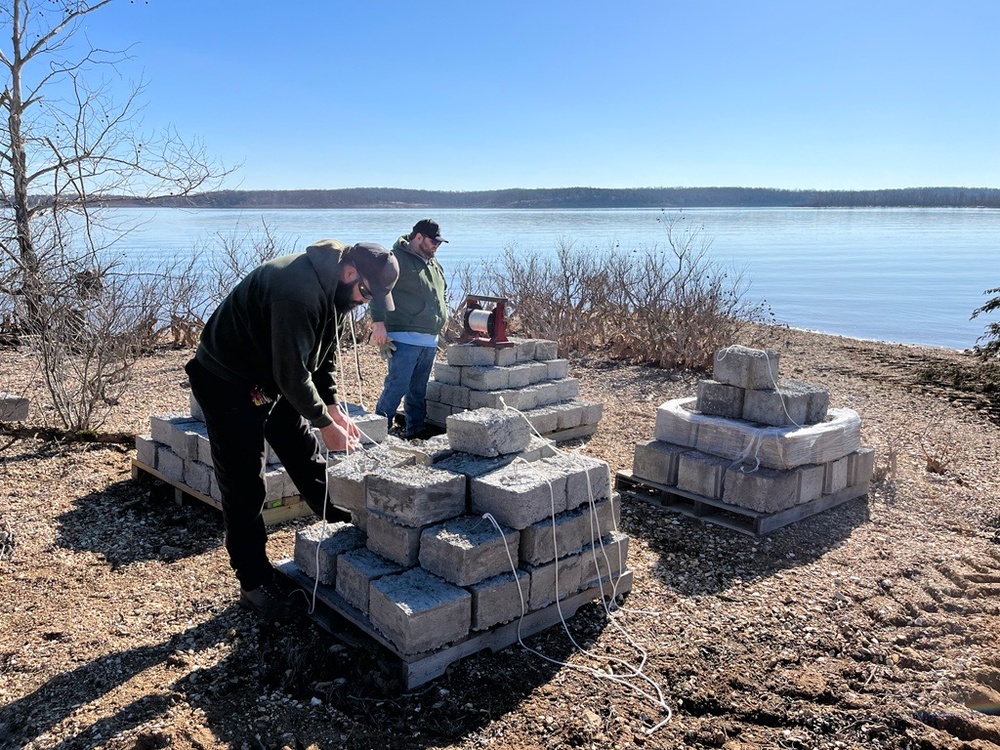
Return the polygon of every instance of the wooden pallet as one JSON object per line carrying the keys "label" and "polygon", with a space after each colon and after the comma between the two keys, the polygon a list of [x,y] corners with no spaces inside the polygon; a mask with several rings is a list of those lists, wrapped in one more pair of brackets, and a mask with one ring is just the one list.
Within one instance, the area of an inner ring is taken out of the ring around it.
{"label": "wooden pallet", "polygon": [[[145,475],[153,477],[171,485],[174,489],[174,498],[179,505],[189,498],[193,498],[221,511],[222,507],[219,501],[195,490],[176,479],[167,476],[155,469],[133,458],[131,465],[132,479],[138,479]],[[262,512],[263,519],[266,525],[276,524],[289,520],[310,515],[312,512],[307,503],[302,502],[298,496],[292,496],[270,503]]]}
{"label": "wooden pallet", "polygon": [[491,630],[473,633],[460,641],[437,650],[415,655],[403,655],[374,626],[366,615],[352,606],[329,585],[318,584],[299,569],[292,560],[283,560],[275,568],[307,594],[311,602],[315,588],[316,599],[311,618],[325,630],[339,637],[341,633],[340,621],[345,620],[380,645],[398,666],[400,677],[408,690],[441,676],[450,665],[465,657],[486,649],[496,652],[559,623],[561,618],[570,619],[582,605],[602,598],[624,594],[631,590],[633,575],[627,570],[611,585],[605,584],[603,594],[600,586],[592,587],[542,609],[528,613],[524,617]]}
{"label": "wooden pallet", "polygon": [[616,474],[616,488],[622,496],[646,501],[666,510],[676,512],[753,536],[762,536],[780,528],[817,514],[868,493],[869,489],[868,483],[845,488],[839,491],[782,511],[768,513],[732,505],[682,490],[676,487],[662,485],[645,479],[638,479],[628,472],[621,471]]}

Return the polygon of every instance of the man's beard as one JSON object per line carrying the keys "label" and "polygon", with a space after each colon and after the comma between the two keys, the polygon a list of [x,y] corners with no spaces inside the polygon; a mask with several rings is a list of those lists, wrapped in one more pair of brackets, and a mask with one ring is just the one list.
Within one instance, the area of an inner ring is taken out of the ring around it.
{"label": "man's beard", "polygon": [[354,299],[354,290],[358,282],[347,284],[339,281],[335,293],[335,307],[338,313],[346,313],[351,311],[362,304]]}

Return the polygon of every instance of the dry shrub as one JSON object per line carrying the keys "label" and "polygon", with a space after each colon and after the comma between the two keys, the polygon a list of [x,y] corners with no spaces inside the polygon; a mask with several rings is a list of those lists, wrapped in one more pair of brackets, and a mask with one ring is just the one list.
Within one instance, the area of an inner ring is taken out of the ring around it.
{"label": "dry shrub", "polygon": [[499,258],[476,269],[463,269],[462,286],[476,293],[509,299],[513,310],[513,326],[520,335],[558,341],[561,354],[601,350],[614,359],[647,362],[664,368],[683,367],[706,369],[711,366],[715,351],[749,335],[749,322],[771,322],[772,315],[766,303],[752,303],[744,299],[748,286],[742,274],[721,268],[709,257],[710,242],[702,241],[699,231],[680,231],[681,218],[663,219],[666,241],[663,245],[626,250],[617,247],[577,249],[571,242],[560,242],[553,256],[520,252],[515,244],[507,247]]}

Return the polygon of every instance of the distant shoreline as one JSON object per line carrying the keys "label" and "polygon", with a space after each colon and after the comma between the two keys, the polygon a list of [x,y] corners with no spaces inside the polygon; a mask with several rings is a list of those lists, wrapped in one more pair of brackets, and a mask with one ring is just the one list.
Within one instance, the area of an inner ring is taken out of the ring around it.
{"label": "distant shoreline", "polygon": [[451,209],[474,208],[501,209],[593,209],[775,208],[1000,208],[1000,188],[933,187],[846,191],[788,190],[724,187],[702,188],[639,188],[617,189],[572,187],[568,188],[510,189],[483,191],[436,191],[395,188],[353,188],[322,190],[276,190],[220,191],[181,197],[142,199],[118,196],[104,198],[104,202],[120,206],[257,209],[272,210],[286,208],[309,209]]}

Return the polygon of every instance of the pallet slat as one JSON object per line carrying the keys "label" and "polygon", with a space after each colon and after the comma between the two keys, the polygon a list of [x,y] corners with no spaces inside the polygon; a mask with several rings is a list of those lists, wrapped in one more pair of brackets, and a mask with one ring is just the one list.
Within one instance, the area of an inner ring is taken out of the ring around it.
{"label": "pallet slat", "polygon": [[649,502],[666,510],[676,512],[753,536],[761,536],[839,505],[849,500],[868,494],[869,483],[859,484],[782,511],[767,513],[729,504],[716,499],[704,497],[673,487],[634,477],[630,472],[619,471],[616,475],[616,489],[624,496]]}
{"label": "pallet slat", "polygon": [[309,596],[311,603],[314,590],[316,595],[315,606],[311,615],[315,622],[329,632],[336,633],[336,620],[339,616],[381,645],[398,663],[401,677],[407,689],[411,689],[442,675],[450,665],[465,657],[486,649],[496,652],[554,625],[562,618],[570,619],[582,605],[604,598],[627,593],[632,589],[632,571],[624,571],[612,585],[605,584],[603,593],[600,586],[594,586],[542,609],[527,613],[524,617],[491,630],[473,633],[460,641],[438,650],[416,655],[403,655],[378,631],[367,617],[344,600],[330,585],[318,584],[299,570],[292,560],[283,560],[274,567]]}
{"label": "pallet slat", "polygon": [[[175,500],[182,503],[185,497],[193,498],[221,511],[221,503],[216,499],[195,490],[176,479],[167,476],[155,469],[133,458],[131,464],[132,479],[138,479],[144,474],[160,480],[173,487]],[[281,506],[266,508],[262,511],[263,520],[266,525],[272,525],[311,514],[311,508],[296,496],[284,499]]]}

